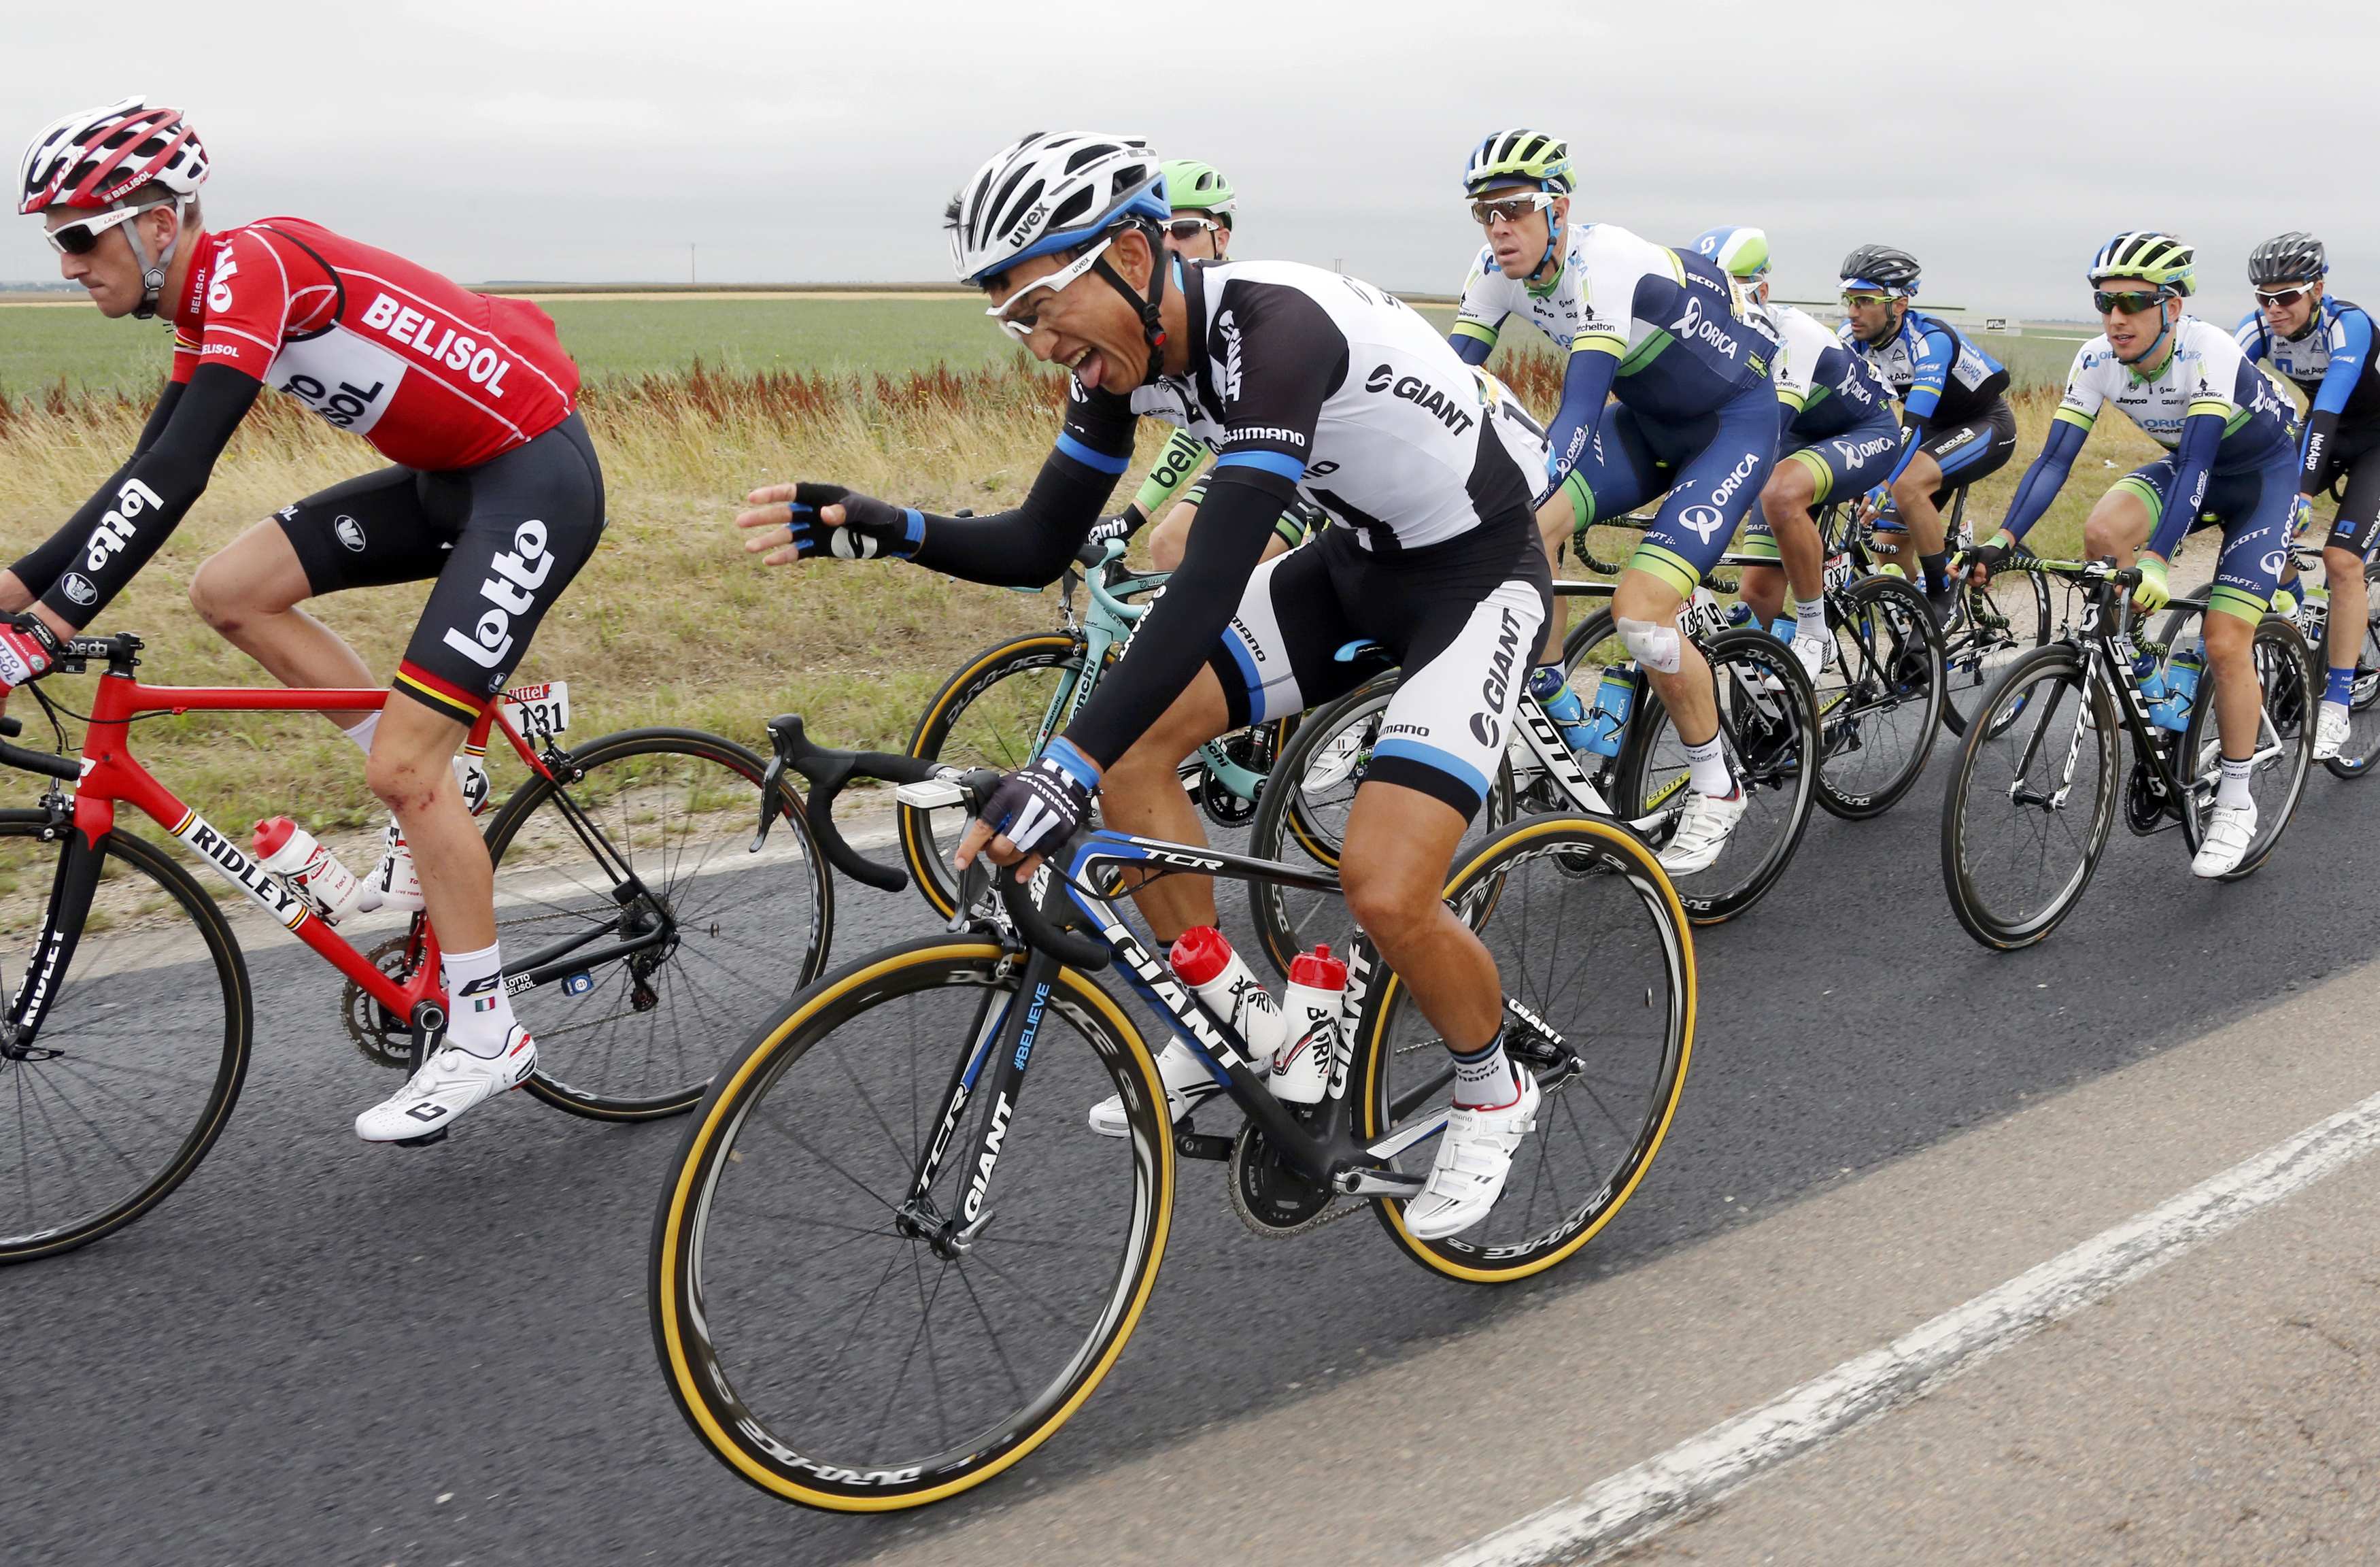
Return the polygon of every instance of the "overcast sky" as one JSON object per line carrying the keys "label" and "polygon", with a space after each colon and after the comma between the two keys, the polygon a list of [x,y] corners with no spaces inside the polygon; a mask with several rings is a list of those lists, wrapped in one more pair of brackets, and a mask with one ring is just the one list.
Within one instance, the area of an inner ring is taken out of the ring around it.
{"label": "overcast sky", "polygon": [[[2380,95],[2335,86],[2369,79],[2380,31],[2370,4],[2087,6],[2005,0],[1953,5],[1448,3],[1114,5],[565,0],[378,0],[374,4],[182,3],[9,7],[0,136],[10,154],[58,114],[139,91],[189,111],[215,159],[207,201],[215,225],[282,213],[309,217],[468,280],[684,281],[694,243],[703,281],[919,280],[947,275],[939,216],[949,191],[997,146],[1030,128],[1092,128],[1148,135],[1161,152],[1216,162],[1241,189],[1239,251],[1331,263],[1395,288],[1451,292],[1479,242],[1458,188],[1462,159],[1487,130],[1528,123],[1570,138],[1581,186],[1575,213],[1674,244],[1720,222],[1767,227],[1786,297],[1828,296],[1843,252],[1864,240],[1901,244],[1926,264],[1925,298],[2034,315],[2087,311],[2082,266],[2116,228],[2160,225],[2198,245],[2210,318],[2245,309],[2244,251],[2278,229],[2307,226],[2327,241],[2341,294],[2380,298],[2380,204],[2371,200]],[[55,275],[33,219],[0,245],[0,280]]]}

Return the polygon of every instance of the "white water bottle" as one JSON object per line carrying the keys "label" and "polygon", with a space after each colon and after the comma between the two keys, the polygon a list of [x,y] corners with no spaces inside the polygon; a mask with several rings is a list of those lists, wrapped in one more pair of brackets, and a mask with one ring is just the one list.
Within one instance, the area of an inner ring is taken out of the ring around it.
{"label": "white water bottle", "polygon": [[1247,1047],[1251,1063],[1259,1075],[1267,1072],[1282,1038],[1282,1014],[1269,992],[1218,929],[1201,926],[1187,931],[1173,943],[1168,958],[1173,971],[1212,1012],[1237,1030]]}
{"label": "white water bottle", "polygon": [[253,839],[254,853],[261,868],[278,876],[308,903],[322,918],[333,925],[348,915],[378,906],[378,898],[334,854],[287,817],[278,817],[257,822]]}
{"label": "white water bottle", "polygon": [[1282,1008],[1283,1025],[1269,1085],[1276,1098],[1287,1102],[1309,1104],[1320,1101],[1326,1093],[1338,1044],[1341,1012],[1347,982],[1347,965],[1332,956],[1327,943],[1293,959]]}

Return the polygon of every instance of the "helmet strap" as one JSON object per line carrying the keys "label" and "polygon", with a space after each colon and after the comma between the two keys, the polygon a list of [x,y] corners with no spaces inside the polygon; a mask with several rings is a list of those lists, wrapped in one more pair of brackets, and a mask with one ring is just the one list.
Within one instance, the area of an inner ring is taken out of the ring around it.
{"label": "helmet strap", "polygon": [[174,202],[173,210],[176,219],[175,232],[158,257],[152,261],[139,233],[137,218],[123,225],[123,232],[140,269],[143,292],[141,302],[132,312],[135,319],[145,321],[154,319],[166,279],[179,245],[187,201],[186,198]]}
{"label": "helmet strap", "polygon": [[1111,267],[1104,255],[1094,262],[1092,270],[1134,305],[1139,315],[1148,353],[1145,381],[1151,383],[1160,379],[1167,335],[1162,323],[1161,309],[1167,269],[1167,253],[1144,225],[1136,222],[1130,225],[1142,234],[1149,245],[1152,260],[1150,289],[1145,298]]}
{"label": "helmet strap", "polygon": [[2165,320],[2164,300],[2180,298],[2160,289],[2160,333],[2143,353],[2129,359],[2119,358],[2128,369],[2143,380],[2153,379],[2140,371],[2139,367],[2146,366],[2155,359],[2160,348],[2172,334],[2172,324]]}

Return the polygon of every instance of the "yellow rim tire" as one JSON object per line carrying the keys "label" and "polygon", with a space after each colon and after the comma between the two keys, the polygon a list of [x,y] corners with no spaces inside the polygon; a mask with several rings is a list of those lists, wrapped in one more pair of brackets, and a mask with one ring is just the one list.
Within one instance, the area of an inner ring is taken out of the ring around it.
{"label": "yellow rim tire", "polygon": [[[1051,632],[1016,638],[982,650],[953,675],[935,695],[921,716],[905,754],[921,759],[942,759],[942,747],[958,715],[992,686],[1018,669],[1059,668],[1081,651],[1081,642],[1063,633]],[[896,806],[896,825],[904,861],[926,902],[945,919],[954,912],[953,872],[942,860],[933,839],[931,812]]]}
{"label": "yellow rim tire", "polygon": [[997,943],[961,939],[930,941],[864,957],[800,995],[780,1021],[763,1029],[715,1077],[667,1179],[656,1217],[649,1279],[649,1306],[657,1354],[676,1405],[705,1446],[741,1478],[782,1500],[830,1511],[870,1513],[928,1505],[985,1483],[1025,1458],[1062,1426],[1099,1385],[1133,1332],[1153,1292],[1170,1231],[1175,1160],[1160,1081],[1143,1036],[1105,990],[1075,969],[1062,969],[1053,988],[1057,1006],[1075,1015],[1077,1029],[1099,1050],[1087,1019],[1107,1034],[1103,1054],[1118,1053],[1137,1098],[1133,1124],[1137,1240],[1098,1340],[1063,1380],[1063,1395],[1029,1422],[933,1470],[858,1472],[805,1462],[781,1437],[765,1429],[737,1401],[724,1367],[710,1354],[690,1267],[705,1221],[705,1195],[756,1095],[771,1082],[789,1051],[796,1056],[874,996],[900,997],[905,970],[915,991],[950,983],[929,976],[966,966],[996,966],[1003,956]]}
{"label": "yellow rim tire", "polygon": [[[1661,913],[1674,995],[1664,1078],[1644,1127],[1625,1164],[1614,1174],[1604,1198],[1511,1256],[1498,1257],[1461,1237],[1422,1241],[1403,1226],[1400,1200],[1378,1201],[1377,1213],[1390,1236],[1419,1264],[1448,1278],[1480,1284],[1507,1284],[1546,1270],[1580,1251],[1621,1211],[1650,1170],[1680,1102],[1690,1061],[1696,1014],[1696,986],[1691,927],[1676,893],[1650,848],[1626,829],[1597,818],[1538,816],[1525,819],[1484,843],[1451,878],[1445,894],[1451,901],[1464,896],[1485,877],[1500,882],[1488,896],[1501,896],[1500,862],[1519,851],[1544,851],[1548,840],[1587,838],[1616,862]],[[1385,1135],[1386,1086],[1382,1079],[1391,1051],[1388,1033],[1402,998],[1402,982],[1390,973],[1358,1048],[1356,1114],[1359,1138],[1367,1141]]]}

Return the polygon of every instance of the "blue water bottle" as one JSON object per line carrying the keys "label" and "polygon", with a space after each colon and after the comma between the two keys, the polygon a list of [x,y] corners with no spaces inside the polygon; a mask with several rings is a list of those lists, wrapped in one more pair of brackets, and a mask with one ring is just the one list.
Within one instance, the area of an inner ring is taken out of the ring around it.
{"label": "blue water bottle", "polygon": [[2195,695],[2204,668],[2204,640],[2193,639],[2192,645],[2173,660],[2165,698],[2151,709],[2152,722],[2161,728],[2179,733],[2187,727]]}
{"label": "blue water bottle", "polygon": [[1617,757],[1632,707],[1637,666],[1632,662],[1606,667],[1597,686],[1593,710],[1585,726],[1585,744],[1580,748],[1602,758]]}
{"label": "blue water bottle", "polygon": [[2162,661],[2163,649],[2152,644],[2136,649],[2132,662],[2132,671],[2143,699],[2152,710],[2168,696],[2168,686]]}

